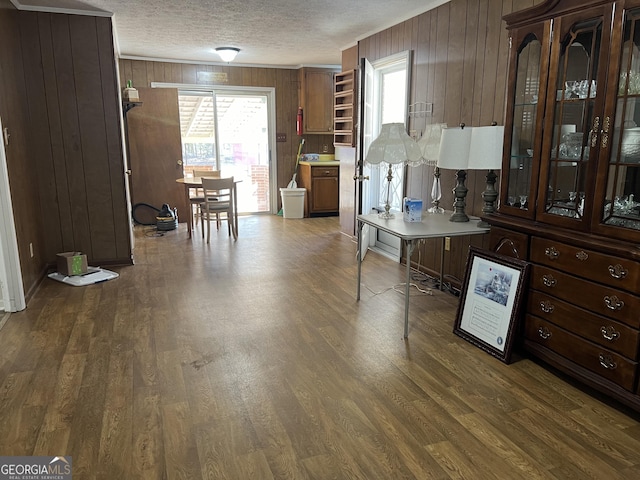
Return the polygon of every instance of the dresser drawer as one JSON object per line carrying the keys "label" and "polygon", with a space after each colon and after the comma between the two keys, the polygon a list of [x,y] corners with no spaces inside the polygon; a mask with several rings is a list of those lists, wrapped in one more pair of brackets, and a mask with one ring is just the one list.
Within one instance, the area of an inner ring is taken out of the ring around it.
{"label": "dresser drawer", "polygon": [[533,237],[531,247],[531,261],[542,264],[583,277],[634,293],[640,293],[640,265],[634,261],[592,251],[538,237]]}
{"label": "dresser drawer", "polygon": [[530,280],[530,287],[579,306],[636,328],[640,328],[640,298],[622,291],[575,277],[544,266],[533,265]]}
{"label": "dresser drawer", "polygon": [[530,341],[540,344],[579,365],[619,385],[630,392],[634,390],[637,363],[629,360],[619,354],[587,341],[570,333],[554,324],[527,314],[525,325],[525,337]]}
{"label": "dresser drawer", "polygon": [[528,306],[527,311],[531,314],[553,323],[565,329],[624,356],[632,360],[637,360],[638,350],[638,343],[640,332],[628,326],[610,319],[580,308],[541,292],[530,290],[528,298]]}
{"label": "dresser drawer", "polygon": [[314,177],[337,177],[339,174],[339,167],[325,167],[315,166],[311,168],[311,175]]}

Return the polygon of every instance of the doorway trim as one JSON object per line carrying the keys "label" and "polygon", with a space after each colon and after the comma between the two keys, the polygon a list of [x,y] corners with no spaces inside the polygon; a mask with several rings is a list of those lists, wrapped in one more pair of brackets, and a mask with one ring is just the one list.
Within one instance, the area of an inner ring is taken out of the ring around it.
{"label": "doorway trim", "polygon": [[26,306],[19,255],[10,189],[5,148],[6,135],[0,118],[0,168],[0,287],[4,310],[10,312],[22,311]]}
{"label": "doorway trim", "polygon": [[[385,170],[379,166],[373,168],[364,161],[370,145],[379,134],[382,124],[390,121],[401,122],[406,126],[408,125],[408,108],[411,91],[412,66],[413,52],[409,49],[370,62],[367,58],[362,57],[363,82],[365,82],[360,118],[363,128],[361,138],[362,144],[362,163],[363,175],[369,177],[370,181],[362,184],[361,207],[363,215],[379,210],[383,198],[382,192],[391,186],[384,184]],[[383,111],[385,104],[389,104],[390,100],[385,99],[383,88],[383,76],[401,70],[405,72],[405,84],[404,99],[401,103],[402,115],[395,111],[393,117],[398,116],[398,118],[383,118]],[[400,239],[372,227],[370,235],[369,248],[396,261],[401,261],[402,245]],[[393,181],[400,193],[399,198],[393,201],[393,206],[400,206],[406,182],[405,168],[396,168],[394,174]]]}
{"label": "doorway trim", "polygon": [[202,91],[241,92],[253,93],[266,96],[267,100],[268,122],[269,134],[268,138],[269,146],[269,173],[270,213],[274,215],[277,211],[278,192],[277,187],[277,163],[276,140],[275,87],[261,87],[218,85],[188,84],[156,82],[151,82],[151,88],[175,88],[179,90]]}

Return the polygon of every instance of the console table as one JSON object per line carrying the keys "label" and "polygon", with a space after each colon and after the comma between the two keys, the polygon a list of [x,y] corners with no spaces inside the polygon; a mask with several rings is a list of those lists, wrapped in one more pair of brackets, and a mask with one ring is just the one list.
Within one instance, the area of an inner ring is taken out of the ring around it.
{"label": "console table", "polygon": [[[488,233],[490,228],[477,227],[478,217],[470,217],[470,222],[453,222],[449,220],[451,212],[445,212],[445,214],[431,214],[423,212],[422,222],[405,222],[400,212],[394,219],[382,219],[377,214],[357,215],[358,228],[357,232],[358,244],[358,249],[362,248],[362,229],[365,224],[400,238],[405,247],[406,257],[405,313],[404,318],[404,338],[408,338],[408,322],[411,264],[411,256],[415,247],[419,240],[431,238],[442,238],[443,244],[446,237],[472,235]],[[362,254],[358,251],[357,300],[360,300]],[[444,244],[442,250],[440,275],[442,284],[444,249]]]}

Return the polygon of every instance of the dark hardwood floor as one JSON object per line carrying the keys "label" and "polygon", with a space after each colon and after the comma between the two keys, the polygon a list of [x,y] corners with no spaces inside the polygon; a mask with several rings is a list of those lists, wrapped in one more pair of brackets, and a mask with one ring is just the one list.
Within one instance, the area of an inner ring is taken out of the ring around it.
{"label": "dark hardwood floor", "polygon": [[185,224],[161,237],[137,226],[134,266],[116,269],[119,279],[86,287],[72,287],[46,278],[26,310],[12,315],[0,331],[0,455],[72,455],[74,479],[527,479],[628,479],[640,477],[640,424],[637,415],[608,404],[530,360],[518,357],[507,366],[452,333],[457,297],[436,290],[429,296],[412,289],[409,340],[402,340],[404,297],[391,287],[404,281],[404,267],[370,251],[363,264],[362,300],[356,303],[355,242],[338,232],[338,218],[286,219],[275,216],[241,217],[239,240],[233,243],[224,227],[206,245],[196,229],[193,240],[187,240]]}

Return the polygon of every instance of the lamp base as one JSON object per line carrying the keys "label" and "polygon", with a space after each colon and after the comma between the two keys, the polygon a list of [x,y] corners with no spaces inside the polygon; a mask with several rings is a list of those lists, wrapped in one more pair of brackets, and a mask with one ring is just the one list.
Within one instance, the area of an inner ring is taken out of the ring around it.
{"label": "lamp base", "polygon": [[[484,205],[482,211],[484,215],[489,215],[495,212],[495,202],[498,196],[498,192],[495,189],[495,185],[497,176],[492,168],[486,175],[486,186],[485,191],[481,194],[484,201]],[[483,220],[478,221],[478,227],[486,228],[490,227],[490,224]]]}
{"label": "lamp base", "polygon": [[444,208],[439,206],[439,201],[437,200],[433,202],[433,206],[427,209],[427,212],[431,214],[444,214],[445,212]]}
{"label": "lamp base", "polygon": [[469,218],[465,212],[465,208],[466,204],[465,199],[468,190],[464,184],[467,175],[465,170],[458,170],[456,173],[457,184],[453,191],[455,199],[453,206],[454,207],[454,211],[449,220],[452,222],[468,222]]}
{"label": "lamp base", "polygon": [[464,212],[462,213],[457,212],[452,214],[449,220],[449,221],[454,222],[469,222],[469,218]]}
{"label": "lamp base", "polygon": [[387,175],[387,190],[386,203],[384,207],[385,211],[380,213],[379,213],[378,217],[384,219],[391,219],[395,218],[395,214],[391,213],[390,210],[391,209],[390,200],[391,182],[393,178],[393,172],[391,162],[389,165]]}
{"label": "lamp base", "polygon": [[440,181],[440,169],[436,166],[434,170],[434,180],[431,193],[432,199],[432,207],[426,210],[428,213],[435,214],[445,214],[445,209],[439,206],[441,196]]}

